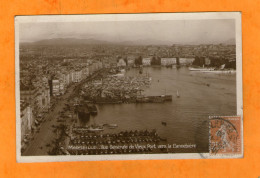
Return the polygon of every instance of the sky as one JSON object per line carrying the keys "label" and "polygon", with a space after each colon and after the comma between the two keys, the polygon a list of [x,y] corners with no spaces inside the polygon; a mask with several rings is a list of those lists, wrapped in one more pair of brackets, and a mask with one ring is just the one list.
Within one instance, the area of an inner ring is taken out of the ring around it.
{"label": "sky", "polygon": [[150,41],[168,44],[179,43],[207,43],[224,42],[235,38],[235,20],[229,19],[216,19],[211,20],[176,20],[144,21],[118,21],[96,22],[55,22],[21,23],[19,27],[20,42],[32,42],[46,39],[59,38],[70,38],[89,39],[93,39],[116,42],[148,40]]}

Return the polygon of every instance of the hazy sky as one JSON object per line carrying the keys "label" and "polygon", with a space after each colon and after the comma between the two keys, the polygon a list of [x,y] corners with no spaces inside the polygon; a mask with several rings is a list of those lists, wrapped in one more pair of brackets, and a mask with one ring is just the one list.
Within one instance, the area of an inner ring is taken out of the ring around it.
{"label": "hazy sky", "polygon": [[117,21],[101,22],[66,22],[48,23],[44,22],[38,23],[20,23],[20,38],[21,42],[31,42],[44,39],[59,38],[80,38],[87,39],[92,38],[100,40],[111,41],[116,42],[129,41],[146,40],[163,42],[168,43],[205,43],[224,42],[231,39],[235,39],[235,21],[230,19],[223,20],[188,20],[154,21],[127,21],[121,22]]}

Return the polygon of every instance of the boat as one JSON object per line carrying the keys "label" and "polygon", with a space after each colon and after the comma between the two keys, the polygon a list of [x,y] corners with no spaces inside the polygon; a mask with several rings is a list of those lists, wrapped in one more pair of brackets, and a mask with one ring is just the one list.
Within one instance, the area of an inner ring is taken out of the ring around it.
{"label": "boat", "polygon": [[164,101],[172,101],[172,95],[162,95],[160,96],[164,98]]}
{"label": "boat", "polygon": [[87,130],[92,132],[99,131],[103,131],[104,130],[103,127],[99,127],[95,128],[91,127],[88,129]]}
{"label": "boat", "polygon": [[117,74],[111,76],[118,77],[124,77],[124,73],[119,73]]}
{"label": "boat", "polygon": [[90,112],[91,115],[96,115],[98,111],[97,112],[97,108],[95,104],[88,104],[88,108]]}
{"label": "boat", "polygon": [[136,102],[139,103],[162,103],[166,101],[172,101],[172,95],[161,95],[159,96],[141,96],[136,99]]}
{"label": "boat", "polygon": [[121,73],[125,73],[127,71],[125,69],[121,69],[120,71]]}
{"label": "boat", "polygon": [[231,74],[236,73],[236,70],[212,70],[210,71],[202,71],[200,72],[207,73],[218,73],[227,74]]}
{"label": "boat", "polygon": [[116,124],[109,124],[105,123],[107,124],[103,124],[103,126],[112,127],[118,127],[118,125]]}
{"label": "boat", "polygon": [[113,127],[117,127],[119,125],[115,124],[107,124],[107,126]]}
{"label": "boat", "polygon": [[214,71],[215,68],[210,68],[198,67],[194,68],[196,67],[189,67],[189,70],[192,71]]}
{"label": "boat", "polygon": [[178,91],[178,89],[176,95],[178,99],[180,96]]}
{"label": "boat", "polygon": [[107,127],[111,129],[113,129],[119,126],[116,124],[107,124]]}
{"label": "boat", "polygon": [[86,121],[84,120],[89,120],[90,118],[90,114],[87,104],[80,104],[82,105],[78,105],[76,108],[76,113],[78,114],[78,118],[81,120]]}
{"label": "boat", "polygon": [[202,68],[201,67],[199,68],[189,67],[189,70],[192,71],[199,71],[205,73],[224,73],[229,74],[236,73],[236,70],[225,69],[225,64],[224,64],[222,65],[221,65],[219,69],[213,68],[206,68],[205,69],[204,64]]}
{"label": "boat", "polygon": [[167,138],[160,138],[161,141],[167,141]]}
{"label": "boat", "polygon": [[166,126],[168,124],[166,122],[162,122],[161,121],[162,125]]}

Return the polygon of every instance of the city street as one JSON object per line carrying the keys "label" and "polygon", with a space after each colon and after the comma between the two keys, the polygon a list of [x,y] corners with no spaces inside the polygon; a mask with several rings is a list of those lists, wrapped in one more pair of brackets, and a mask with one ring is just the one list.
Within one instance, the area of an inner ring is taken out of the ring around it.
{"label": "city street", "polygon": [[70,87],[67,92],[67,93],[60,97],[60,98],[55,105],[53,111],[49,111],[49,113],[45,116],[45,120],[39,127],[39,132],[34,134],[33,140],[30,141],[28,146],[22,155],[48,155],[48,152],[51,147],[46,146],[49,144],[52,145],[52,140],[54,140],[56,136],[57,135],[53,132],[55,128],[51,126],[55,125],[55,126],[59,125],[56,118],[59,116],[59,113],[65,105],[66,100],[67,100],[73,91],[73,87]]}
{"label": "city street", "polygon": [[[52,142],[56,137],[56,135],[54,131],[55,129],[56,128],[52,126],[57,126],[61,124],[57,121],[57,117],[59,116],[59,112],[62,111],[63,107],[64,107],[66,102],[74,92],[78,89],[79,89],[81,84],[96,77],[102,71],[98,71],[90,77],[85,80],[80,82],[81,83],[74,84],[68,88],[67,92],[64,95],[60,96],[52,111],[50,110],[45,117],[45,119],[37,129],[39,129],[39,132],[34,133],[33,139],[30,140],[27,147],[23,153],[22,154],[23,156],[40,155],[48,155],[48,151],[52,149],[53,144]],[[76,90],[73,89],[76,88]]]}

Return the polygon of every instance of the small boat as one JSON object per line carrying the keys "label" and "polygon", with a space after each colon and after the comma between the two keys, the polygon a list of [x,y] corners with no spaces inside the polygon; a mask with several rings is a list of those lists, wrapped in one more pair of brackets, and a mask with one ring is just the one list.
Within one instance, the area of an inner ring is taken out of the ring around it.
{"label": "small boat", "polygon": [[162,125],[166,126],[168,124],[166,122],[162,122],[161,121]]}
{"label": "small boat", "polygon": [[160,138],[161,141],[167,141],[167,138]]}
{"label": "small boat", "polygon": [[[90,113],[86,104],[85,103],[77,106],[76,107],[75,111],[77,114],[79,119],[84,121],[88,121],[90,118]],[[64,114],[63,110],[61,113],[62,114]]]}
{"label": "small boat", "polygon": [[93,132],[98,131],[103,131],[104,130],[103,127],[99,127],[95,128],[91,127],[90,128],[86,130],[91,131],[95,131]]}
{"label": "small boat", "polygon": [[118,127],[118,125],[116,124],[107,124],[108,127]]}
{"label": "small boat", "polygon": [[105,126],[111,129],[113,129],[119,126],[116,124],[103,124],[103,126]]}
{"label": "small boat", "polygon": [[215,69],[216,68],[212,68],[204,67],[204,64],[203,67],[189,67],[189,70],[192,71],[214,71]]}
{"label": "small boat", "polygon": [[178,90],[177,90],[176,95],[178,99],[180,96]]}
{"label": "small boat", "polygon": [[88,104],[88,108],[90,112],[91,115],[97,115],[97,108],[95,104]]}

